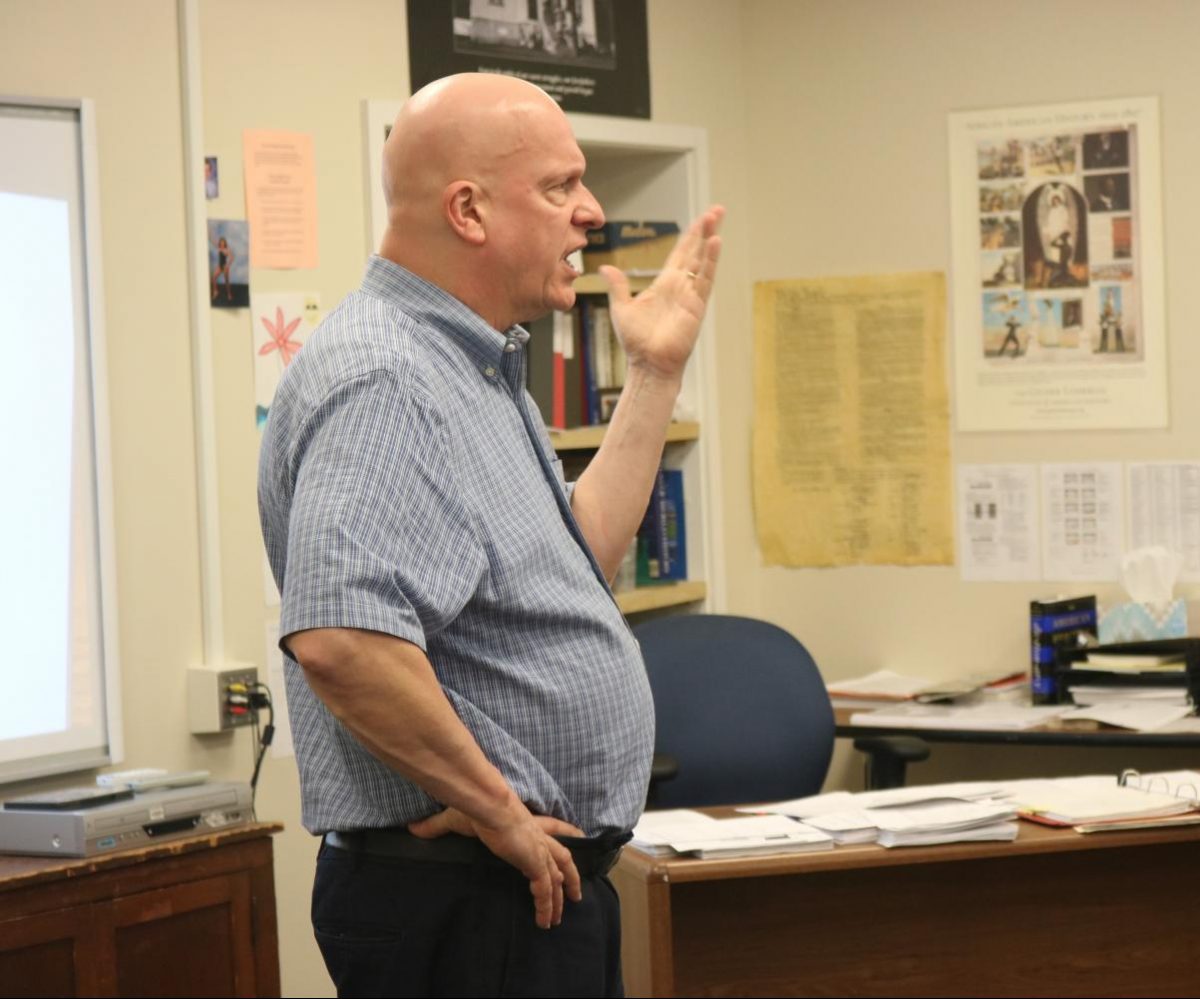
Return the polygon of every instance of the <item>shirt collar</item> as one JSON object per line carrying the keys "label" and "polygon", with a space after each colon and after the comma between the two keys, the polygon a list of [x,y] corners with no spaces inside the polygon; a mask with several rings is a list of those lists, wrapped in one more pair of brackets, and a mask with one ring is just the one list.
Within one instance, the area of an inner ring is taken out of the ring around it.
{"label": "shirt collar", "polygon": [[498,332],[473,310],[445,290],[429,282],[396,263],[373,254],[368,262],[362,285],[362,292],[395,304],[423,324],[448,335],[484,369],[498,370],[507,353],[512,353],[516,348],[504,351],[509,344],[523,346],[530,336],[520,325],[514,325],[503,333]]}

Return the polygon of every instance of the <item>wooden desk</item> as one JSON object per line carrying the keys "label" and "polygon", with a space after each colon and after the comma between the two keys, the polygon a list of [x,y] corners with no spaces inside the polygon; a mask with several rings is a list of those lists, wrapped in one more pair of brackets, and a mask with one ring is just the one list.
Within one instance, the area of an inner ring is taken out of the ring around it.
{"label": "wooden desk", "polygon": [[654,858],[627,848],[612,877],[621,897],[625,984],[629,996],[1200,996],[1200,951],[1193,940],[1200,917],[1200,827],[1089,835],[1022,824],[1017,842],[960,844],[887,850],[877,846],[841,846],[832,851],[778,857],[708,861]]}
{"label": "wooden desk", "polygon": [[101,856],[82,858],[0,856],[0,995],[121,996],[279,996],[280,986],[271,835],[283,829],[279,823],[259,823]]}

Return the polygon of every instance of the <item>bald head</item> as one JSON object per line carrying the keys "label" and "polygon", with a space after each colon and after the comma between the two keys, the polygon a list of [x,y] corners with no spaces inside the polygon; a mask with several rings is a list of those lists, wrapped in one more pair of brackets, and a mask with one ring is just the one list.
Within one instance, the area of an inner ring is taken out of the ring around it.
{"label": "bald head", "polygon": [[520,79],[493,74],[461,74],[436,81],[417,92],[401,109],[384,148],[383,175],[389,222],[378,253],[456,296],[499,329],[573,303],[572,274],[565,257],[586,243],[586,230],[603,223],[601,207],[582,182],[586,162],[564,113],[546,92]]}
{"label": "bald head", "polygon": [[441,199],[446,186],[456,180],[469,180],[485,185],[494,183],[509,162],[530,149],[538,129],[558,120],[563,128],[570,128],[556,102],[540,88],[517,78],[492,74],[470,73],[451,76],[426,85],[407,101],[397,117],[383,152],[383,181],[390,228],[412,231],[414,225],[423,229],[441,214]]}

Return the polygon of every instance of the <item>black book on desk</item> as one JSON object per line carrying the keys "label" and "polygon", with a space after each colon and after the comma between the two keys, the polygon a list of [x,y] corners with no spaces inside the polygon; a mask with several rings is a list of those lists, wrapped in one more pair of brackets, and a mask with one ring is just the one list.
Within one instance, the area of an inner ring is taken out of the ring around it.
{"label": "black book on desk", "polygon": [[[1058,678],[1063,691],[1068,694],[1072,686],[1102,686],[1185,687],[1193,704],[1200,703],[1200,637],[1185,637],[1101,645],[1088,648],[1062,648],[1058,650]],[[1127,668],[1117,670],[1101,668],[1099,661],[1093,669],[1088,668],[1089,656],[1120,658]],[[1183,669],[1166,670],[1161,666],[1181,662]],[[1143,669],[1135,668],[1139,657],[1145,657],[1146,665]]]}
{"label": "black book on desk", "polygon": [[1062,654],[1085,647],[1097,637],[1097,601],[1094,595],[1079,597],[1050,600],[1032,600],[1030,605],[1031,651],[1031,698],[1033,703],[1042,705],[1059,703],[1064,697],[1057,678]]}

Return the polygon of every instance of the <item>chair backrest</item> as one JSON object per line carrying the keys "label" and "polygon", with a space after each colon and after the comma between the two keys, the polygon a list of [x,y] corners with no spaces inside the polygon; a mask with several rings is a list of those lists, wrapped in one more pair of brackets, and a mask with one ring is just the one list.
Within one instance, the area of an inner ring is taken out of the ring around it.
{"label": "chair backrest", "polygon": [[640,643],[655,703],[657,753],[671,754],[680,764],[677,776],[654,787],[653,807],[687,807],[779,800],[818,793],[827,774],[834,742],[834,718],[827,691],[812,656],[794,636],[768,622],[737,616],[699,614],[664,617],[635,626],[634,633]]}

